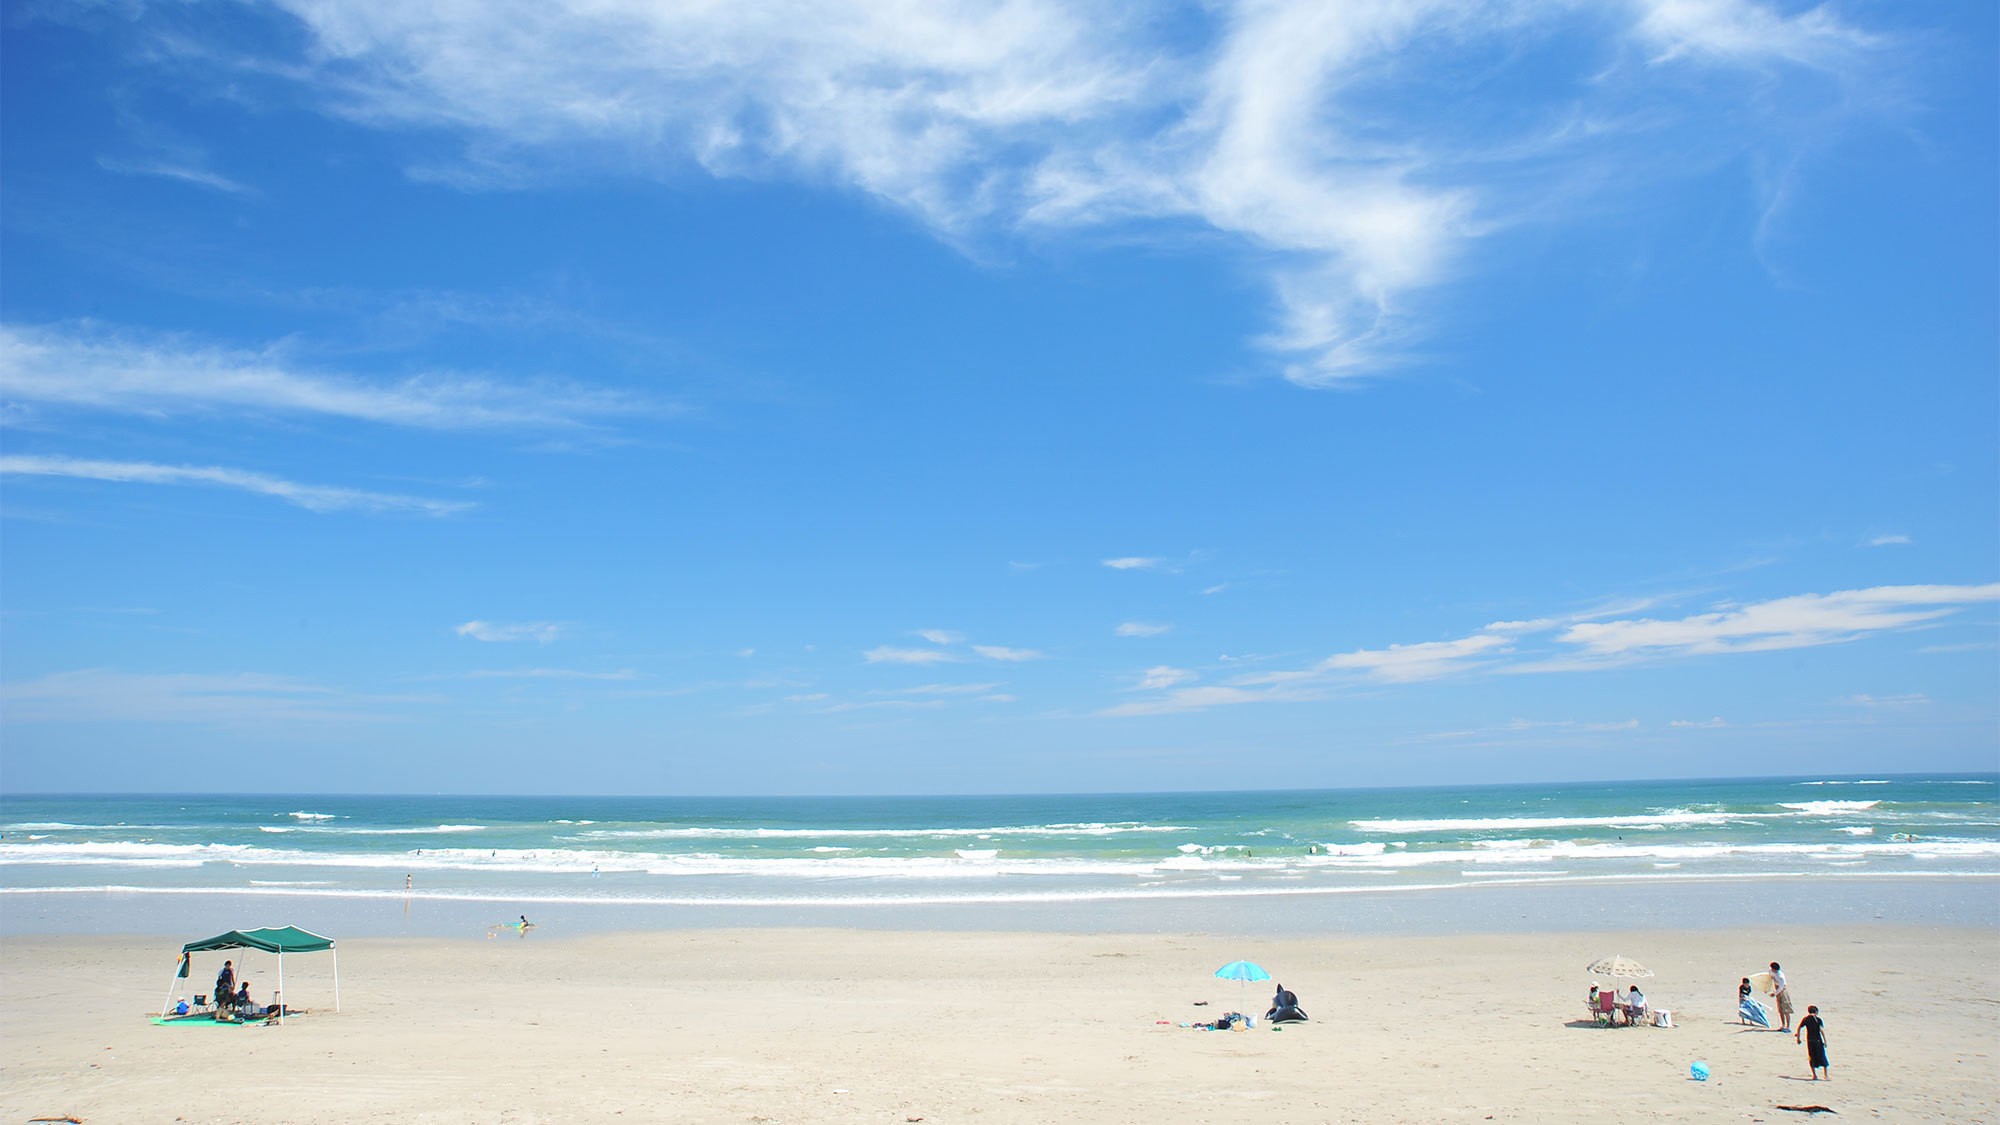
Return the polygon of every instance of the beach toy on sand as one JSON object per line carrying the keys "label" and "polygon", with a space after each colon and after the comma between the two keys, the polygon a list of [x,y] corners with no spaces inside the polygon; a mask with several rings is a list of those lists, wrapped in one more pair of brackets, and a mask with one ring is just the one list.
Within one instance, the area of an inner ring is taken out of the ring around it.
{"label": "beach toy on sand", "polygon": [[1707,1063],[1703,1061],[1694,1061],[1690,1067],[1690,1074],[1693,1081],[1704,1082],[1710,1078],[1710,1069]]}

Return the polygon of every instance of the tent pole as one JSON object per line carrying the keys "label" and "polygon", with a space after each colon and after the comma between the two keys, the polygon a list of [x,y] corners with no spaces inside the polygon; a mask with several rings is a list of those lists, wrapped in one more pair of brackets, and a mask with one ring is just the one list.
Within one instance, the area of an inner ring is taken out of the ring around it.
{"label": "tent pole", "polygon": [[337,947],[330,950],[333,954],[335,995],[336,1002],[336,1012],[340,1012],[340,1003],[339,980]]}
{"label": "tent pole", "polygon": [[164,1018],[173,1001],[174,995],[178,988],[179,968],[178,962],[173,977],[170,983],[170,988],[160,1014]]}
{"label": "tent pole", "polygon": [[282,948],[278,955],[278,993],[277,1000],[278,1006],[277,1022],[282,1023],[282,991],[284,986],[283,969],[283,953]]}

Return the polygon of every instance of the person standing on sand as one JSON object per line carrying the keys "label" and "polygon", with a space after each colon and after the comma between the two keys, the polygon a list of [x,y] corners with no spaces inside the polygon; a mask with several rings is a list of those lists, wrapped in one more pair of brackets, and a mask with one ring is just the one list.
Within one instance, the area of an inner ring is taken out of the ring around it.
{"label": "person standing on sand", "polygon": [[1801,1021],[1795,1033],[1795,1043],[1799,1042],[1802,1034],[1807,1048],[1812,1079],[1820,1080],[1821,1071],[1825,1071],[1826,1079],[1830,1081],[1830,1067],[1826,1051],[1826,1041],[1824,1024],[1815,1005],[1808,1005],[1808,1015]]}
{"label": "person standing on sand", "polygon": [[232,961],[226,960],[215,982],[214,989],[214,1002],[218,1010],[228,1008],[232,1004],[236,989],[236,978]]}
{"label": "person standing on sand", "polygon": [[1791,1030],[1791,1020],[1794,1010],[1793,1001],[1789,994],[1787,981],[1777,961],[1770,963],[1770,971],[1773,977],[1774,995],[1780,1019],[1780,1031]]}

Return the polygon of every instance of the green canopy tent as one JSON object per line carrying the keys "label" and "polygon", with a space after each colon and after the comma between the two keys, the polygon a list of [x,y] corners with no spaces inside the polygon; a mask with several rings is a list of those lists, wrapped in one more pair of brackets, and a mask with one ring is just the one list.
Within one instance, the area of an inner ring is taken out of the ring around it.
{"label": "green canopy tent", "polygon": [[233,930],[208,939],[188,943],[182,947],[182,956],[162,1014],[171,1006],[174,992],[185,973],[186,956],[190,953],[236,949],[250,949],[276,954],[278,958],[278,992],[282,1004],[284,954],[327,951],[333,954],[335,1011],[340,1010],[337,950],[333,939],[293,926],[283,926],[240,931]]}

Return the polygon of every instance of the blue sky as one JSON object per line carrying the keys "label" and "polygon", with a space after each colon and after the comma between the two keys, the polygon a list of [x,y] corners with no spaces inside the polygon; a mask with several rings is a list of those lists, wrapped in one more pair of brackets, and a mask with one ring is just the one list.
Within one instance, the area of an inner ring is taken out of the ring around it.
{"label": "blue sky", "polygon": [[19,2],[5,6],[0,215],[0,784],[11,790],[849,793],[1262,788],[1586,778],[1991,769],[2000,763],[2000,251],[1995,9],[1989,4],[1633,0],[1627,3],[772,3],[767,5]]}

